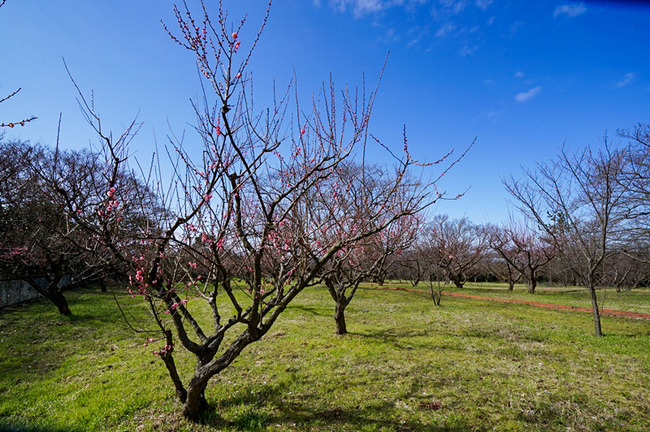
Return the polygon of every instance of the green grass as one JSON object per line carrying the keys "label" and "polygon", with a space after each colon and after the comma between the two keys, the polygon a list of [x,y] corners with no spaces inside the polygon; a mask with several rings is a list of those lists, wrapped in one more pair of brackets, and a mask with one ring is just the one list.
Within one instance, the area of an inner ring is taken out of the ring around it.
{"label": "green grass", "polygon": [[[164,366],[142,345],[145,336],[135,335],[125,324],[110,295],[86,290],[70,294],[74,319],[61,318],[46,302],[35,302],[0,311],[0,430],[82,431],[181,430],[357,431],[518,430],[633,430],[650,430],[650,323],[614,317],[603,317],[604,338],[594,338],[591,315],[470,299],[444,297],[442,307],[435,307],[425,293],[361,289],[347,310],[348,336],[334,336],[333,304],[325,289],[316,288],[303,292],[264,339],[248,348],[234,364],[211,382],[206,395],[218,414],[195,426],[179,417],[180,405],[175,399]],[[146,313],[141,304],[125,296],[122,303],[127,313],[146,323]],[[191,372],[193,358],[180,349],[176,358],[185,379]]]}
{"label": "green grass", "polygon": [[[508,291],[506,283],[477,283],[467,282],[462,289],[449,284],[443,286],[443,292],[448,292],[535,302],[586,307],[591,308],[590,294],[586,288],[577,286],[538,286],[535,294],[528,294],[526,284],[517,284],[513,291]],[[650,313],[650,288],[645,287],[627,291],[617,292],[611,287],[599,287],[597,292],[600,306],[603,309],[617,310],[633,312]],[[392,282],[387,286],[395,287],[414,288],[407,282]],[[428,290],[428,283],[421,283],[415,288],[424,290]]]}

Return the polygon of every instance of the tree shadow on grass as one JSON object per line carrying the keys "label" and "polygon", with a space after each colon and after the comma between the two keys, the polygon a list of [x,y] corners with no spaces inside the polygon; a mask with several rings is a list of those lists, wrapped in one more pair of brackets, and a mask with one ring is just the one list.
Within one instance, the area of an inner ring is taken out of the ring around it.
{"label": "tree shadow on grass", "polygon": [[[360,430],[365,428],[398,431],[466,431],[471,426],[457,416],[452,415],[453,423],[440,419],[443,424],[421,424],[417,421],[400,419],[400,408],[388,401],[380,399],[368,402],[363,406],[339,406],[334,399],[324,399],[316,394],[304,394],[297,398],[291,396],[290,389],[296,386],[295,381],[282,381],[247,390],[243,389],[226,399],[221,399],[212,407],[216,410],[202,420],[200,424],[217,428],[231,428],[243,431],[263,430],[268,424],[291,429],[317,430],[321,428],[329,430],[332,426],[339,427],[343,430]],[[226,420],[218,414],[228,411],[239,411],[232,419]],[[419,410],[427,410],[420,406]]]}
{"label": "tree shadow on grass", "polygon": [[293,309],[299,310],[318,316],[326,316],[330,315],[330,314],[321,308],[297,305],[292,305],[288,308]]}
{"label": "tree shadow on grass", "polygon": [[79,428],[64,427],[52,426],[41,426],[21,424],[14,424],[1,420],[0,421],[0,431],[3,432],[70,432],[83,431],[83,429]]}

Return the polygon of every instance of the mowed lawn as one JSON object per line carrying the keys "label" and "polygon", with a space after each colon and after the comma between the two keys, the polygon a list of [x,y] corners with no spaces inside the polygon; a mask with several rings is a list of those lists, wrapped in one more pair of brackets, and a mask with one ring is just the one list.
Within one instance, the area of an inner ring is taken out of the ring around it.
{"label": "mowed lawn", "polygon": [[[316,287],[303,292],[264,339],[248,348],[232,366],[211,382],[206,396],[218,413],[199,424],[188,423],[178,415],[181,406],[176,400],[163,364],[150,353],[161,344],[142,347],[147,335],[134,333],[126,324],[111,295],[85,289],[68,295],[75,318],[58,317],[53,306],[41,300],[0,311],[0,430],[86,431],[181,430],[359,431],[572,430],[650,431],[650,322],[603,316],[604,338],[594,338],[591,314],[550,310],[482,300],[443,297],[442,307],[435,307],[426,293],[362,288],[349,306],[347,316],[349,335],[334,335],[333,302],[324,288]],[[150,328],[142,303],[118,292],[122,309],[136,328]],[[180,348],[175,356],[183,374],[188,377],[193,367],[191,356]],[[634,299],[647,311],[648,292],[636,292]],[[611,290],[606,293],[620,303],[626,294]],[[567,293],[555,292],[551,297],[556,300]]]}

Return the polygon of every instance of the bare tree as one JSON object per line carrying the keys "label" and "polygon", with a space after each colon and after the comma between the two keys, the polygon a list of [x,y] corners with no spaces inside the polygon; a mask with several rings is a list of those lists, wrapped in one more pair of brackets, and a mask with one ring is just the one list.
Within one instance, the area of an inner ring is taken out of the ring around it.
{"label": "bare tree", "polygon": [[[484,262],[487,272],[503,282],[508,283],[508,290],[512,291],[515,285],[520,281],[523,276],[523,274],[514,267],[510,262],[506,260],[498,253],[493,250],[491,253],[487,253]],[[499,229],[497,226],[490,226],[489,229]]]}
{"label": "bare tree", "polygon": [[488,245],[486,237],[481,229],[466,218],[452,220],[446,215],[437,215],[427,227],[425,237],[427,259],[435,266],[442,270],[445,277],[454,283],[456,287],[461,288],[468,279],[477,273],[479,266],[485,255]]}
{"label": "bare tree", "polygon": [[[528,294],[534,294],[537,286],[538,273],[556,256],[555,248],[541,239],[537,233],[524,223],[519,223],[511,219],[508,224],[500,229],[495,227],[489,230],[489,246],[498,253],[507,264],[508,270],[513,269],[520,274],[525,276],[528,284]],[[512,290],[513,283],[509,285]]]}
{"label": "bare tree", "polygon": [[612,252],[609,247],[612,233],[617,222],[617,211],[621,208],[628,187],[620,182],[624,158],[624,153],[611,149],[606,136],[603,146],[598,152],[587,148],[577,154],[570,154],[564,147],[557,158],[550,163],[538,165],[536,171],[524,171],[524,179],[518,180],[512,176],[504,181],[505,186],[518,203],[518,208],[544,231],[546,236],[571,269],[585,284],[590,292],[596,336],[602,335],[596,287],[601,279],[603,262]]}

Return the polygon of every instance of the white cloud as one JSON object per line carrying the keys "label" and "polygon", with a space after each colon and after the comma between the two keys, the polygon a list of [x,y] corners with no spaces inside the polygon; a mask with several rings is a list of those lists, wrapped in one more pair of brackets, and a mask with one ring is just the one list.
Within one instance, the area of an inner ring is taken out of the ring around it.
{"label": "white cloud", "polygon": [[515,96],[515,100],[518,102],[524,102],[532,98],[538,94],[541,90],[541,87],[537,87],[533,88],[528,91],[519,93]]}
{"label": "white cloud", "polygon": [[485,10],[493,3],[493,0],[476,0],[476,6],[482,10],[486,11]]}
{"label": "white cloud", "polygon": [[629,72],[631,73],[626,73],[621,80],[616,83],[615,87],[618,88],[622,88],[628,85],[634,81],[638,75],[638,73],[634,72]]}
{"label": "white cloud", "polygon": [[[350,8],[356,16],[362,16],[368,14],[379,12],[386,9],[397,6],[402,6],[408,9],[412,9],[417,6],[427,3],[430,0],[330,0],[330,3],[339,11],[344,12]],[[320,5],[321,0],[313,0],[316,6]]]}
{"label": "white cloud", "polygon": [[464,57],[470,57],[478,50],[478,46],[472,46],[472,47],[465,45],[464,47],[459,50],[459,54]]}
{"label": "white cloud", "polygon": [[556,8],[553,15],[555,19],[559,16],[565,15],[568,17],[575,17],[580,15],[586,12],[587,10],[586,6],[582,3],[575,3],[573,4],[563,5]]}
{"label": "white cloud", "polygon": [[435,36],[439,38],[442,38],[448,35],[453,32],[456,28],[456,26],[452,23],[448,22],[439,27],[440,28],[436,31]]}
{"label": "white cloud", "polygon": [[520,78],[518,79],[524,78],[524,73],[520,71],[517,71],[514,76],[516,77],[514,78]]}

